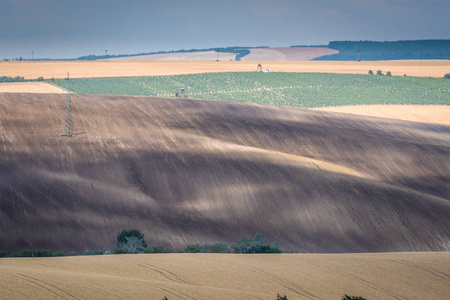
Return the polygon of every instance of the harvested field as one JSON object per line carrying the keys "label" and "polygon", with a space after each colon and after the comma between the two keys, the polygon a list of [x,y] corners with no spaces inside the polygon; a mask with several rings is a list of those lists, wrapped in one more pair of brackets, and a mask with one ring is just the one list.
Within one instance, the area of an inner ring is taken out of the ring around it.
{"label": "harvested field", "polygon": [[[174,53],[167,53],[147,55],[130,56],[126,57],[110,58],[108,60],[112,61],[116,61],[151,60],[149,61],[158,60],[178,60],[210,61],[217,61],[218,56],[216,51],[200,51],[196,52]],[[237,54],[233,53],[221,52],[219,54],[219,60],[226,61],[234,60]]]}
{"label": "harvested field", "polygon": [[300,254],[250,255],[216,254],[177,254],[121,255],[110,256],[18,259],[0,259],[0,299],[55,299],[59,298],[80,299],[151,299],[160,300],[166,297],[170,300],[175,299],[276,299],[277,294],[286,295],[288,299],[340,299],[345,294],[379,300],[396,299],[446,299],[450,293],[450,253],[384,253],[382,254],[358,254],[328,255]]}
{"label": "harvested field", "polygon": [[337,54],[339,51],[323,47],[276,47],[272,48],[264,48],[250,49],[250,54],[242,58],[242,61],[308,61],[321,56],[328,55]]}
{"label": "harvested field", "polygon": [[[258,62],[248,61],[175,61],[94,61],[61,61],[39,62],[0,62],[0,70],[2,70],[2,76],[22,76],[28,79],[35,79],[41,76],[47,79],[52,78],[66,78],[69,72],[71,78],[108,77],[139,76],[150,76],[207,73],[212,72],[237,72],[241,71],[250,72],[256,71]],[[274,72],[307,72],[367,74],[369,70],[381,70],[385,73],[390,70],[393,75],[402,75],[425,77],[443,77],[446,73],[450,73],[450,61],[387,61],[365,62],[337,62],[315,61],[291,62],[268,62],[261,61],[262,66]]]}
{"label": "harvested field", "polygon": [[58,87],[44,82],[13,82],[11,83],[0,83],[0,93],[67,93],[64,89]]}
{"label": "harvested field", "polygon": [[313,108],[319,110],[324,111],[344,113],[360,115],[376,117],[395,119],[408,121],[439,124],[450,126],[450,106],[446,105],[360,105],[358,106],[347,106],[329,107]]}
{"label": "harvested field", "polygon": [[182,249],[188,244],[222,242],[230,243],[261,233],[271,241],[278,240],[284,250],[311,252],[422,251],[448,251],[450,247],[450,197],[449,180],[450,131],[448,126],[401,121],[303,109],[200,100],[98,95],[73,95],[72,102],[75,134],[72,138],[62,137],[65,112],[65,96],[53,94],[4,94],[0,95],[0,234],[0,249],[15,251],[27,247],[66,251],[113,247],[117,233],[126,228],[137,228],[143,232],[149,245]]}

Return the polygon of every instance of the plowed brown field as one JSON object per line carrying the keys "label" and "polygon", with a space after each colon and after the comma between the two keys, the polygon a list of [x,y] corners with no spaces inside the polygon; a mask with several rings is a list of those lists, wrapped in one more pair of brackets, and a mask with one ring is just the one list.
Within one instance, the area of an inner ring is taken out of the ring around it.
{"label": "plowed brown field", "polygon": [[18,250],[27,247],[67,251],[113,247],[117,233],[124,229],[135,228],[142,230],[149,245],[182,249],[188,244],[221,242],[232,243],[260,232],[271,240],[278,240],[284,249],[312,252],[418,251],[450,250],[450,194],[449,183],[450,126],[392,120],[295,108],[267,106],[203,100],[91,95],[72,95],[72,101],[75,135],[71,138],[63,137],[66,97],[58,94],[4,94],[0,96],[0,249]]}
{"label": "plowed brown field", "polygon": [[256,71],[258,63],[261,63],[263,68],[269,69],[273,72],[315,72],[367,74],[369,70],[376,71],[381,70],[385,73],[390,70],[393,75],[401,75],[431,77],[443,77],[446,73],[450,73],[450,61],[388,61],[358,62],[332,62],[310,61],[295,62],[265,61],[187,61],[98,61],[91,62],[87,61],[54,62],[0,62],[1,76],[22,76],[28,79],[35,79],[41,76],[47,79],[52,78],[66,78],[69,72],[71,78],[108,77],[137,76],[146,76],[187,74],[211,72],[226,72],[243,71],[247,72]]}
{"label": "plowed brown field", "polygon": [[240,299],[260,299],[275,300],[277,294],[286,295],[289,300],[304,299],[314,299],[339,300],[345,294],[365,297],[370,300],[407,299],[447,299],[450,294],[450,253],[386,253],[384,254],[354,254],[332,255],[296,254],[264,255],[189,254],[121,255],[111,256],[17,259],[0,259],[0,299],[151,299],[160,300],[166,297],[170,300],[179,299],[203,299],[207,300]]}

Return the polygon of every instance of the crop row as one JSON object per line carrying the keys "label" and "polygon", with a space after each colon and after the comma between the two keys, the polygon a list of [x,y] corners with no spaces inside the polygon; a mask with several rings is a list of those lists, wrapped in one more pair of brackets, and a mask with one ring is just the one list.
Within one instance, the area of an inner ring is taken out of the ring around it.
{"label": "crop row", "polygon": [[312,107],[369,104],[439,104],[450,105],[450,80],[446,79],[407,77],[346,74],[306,73],[287,73],[232,72],[228,73],[214,73],[168,76],[141,77],[101,78],[58,80],[53,82],[76,93],[91,94],[144,95],[163,97],[176,97],[184,87],[186,97],[200,99],[219,100],[299,107]]}

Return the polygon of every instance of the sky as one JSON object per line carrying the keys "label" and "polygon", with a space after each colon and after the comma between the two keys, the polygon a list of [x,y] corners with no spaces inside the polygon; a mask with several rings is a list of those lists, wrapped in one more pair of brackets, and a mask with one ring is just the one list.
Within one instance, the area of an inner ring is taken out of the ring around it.
{"label": "sky", "polygon": [[257,46],[286,47],[294,45],[327,45],[329,41],[350,40],[357,41],[361,40],[384,41],[428,39],[450,39],[449,22],[450,0],[224,0],[220,1],[210,0],[33,0],[0,0],[0,59],[21,57],[25,59],[36,58],[74,58],[85,55],[104,55],[106,49],[109,54],[132,54],[148,52],[235,46]]}

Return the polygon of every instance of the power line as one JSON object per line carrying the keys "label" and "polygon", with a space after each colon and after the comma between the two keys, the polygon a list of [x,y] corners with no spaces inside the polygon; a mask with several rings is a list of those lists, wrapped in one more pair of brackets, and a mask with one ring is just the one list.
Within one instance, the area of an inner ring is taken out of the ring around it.
{"label": "power line", "polygon": [[72,137],[73,135],[73,125],[71,115],[71,92],[69,88],[70,79],[69,78],[69,72],[66,79],[67,83],[67,98],[66,107],[65,126],[65,132],[62,136]]}

